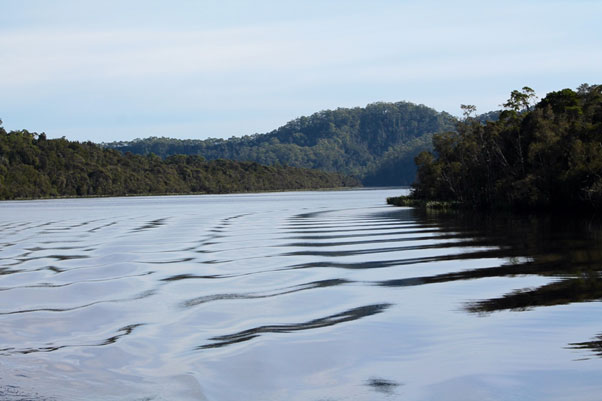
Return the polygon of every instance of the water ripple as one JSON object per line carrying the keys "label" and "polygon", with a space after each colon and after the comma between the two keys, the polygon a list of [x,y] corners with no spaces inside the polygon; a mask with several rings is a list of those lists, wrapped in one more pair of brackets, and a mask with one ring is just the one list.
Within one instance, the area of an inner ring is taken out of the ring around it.
{"label": "water ripple", "polygon": [[270,293],[235,293],[217,294],[199,297],[187,300],[182,303],[182,306],[187,308],[214,301],[223,300],[244,300],[268,298],[319,288],[325,288],[343,285],[351,283],[351,281],[340,279],[332,279],[328,280],[322,280],[303,284],[274,291]]}
{"label": "water ripple", "polygon": [[327,327],[359,319],[381,313],[391,306],[391,304],[375,304],[354,308],[343,312],[301,323],[292,324],[270,325],[262,326],[232,334],[214,337],[210,339],[213,343],[200,346],[197,349],[217,348],[250,340],[262,334],[269,333],[286,333],[313,329]]}
{"label": "water ripple", "polygon": [[123,337],[130,335],[136,328],[145,325],[140,323],[138,324],[131,324],[118,329],[116,334],[97,343],[91,344],[81,344],[59,345],[50,345],[42,347],[17,349],[12,347],[0,349],[0,355],[22,354],[43,353],[48,353],[64,349],[71,348],[101,347],[113,344],[115,343]]}
{"label": "water ripple", "polygon": [[[602,230],[596,222],[561,221],[542,217],[499,218],[476,215],[426,214],[410,209],[385,207],[386,190],[322,193],[296,193],[217,196],[115,198],[6,203],[0,211],[0,370],[0,399],[8,385],[34,390],[21,399],[52,399],[32,394],[68,394],[55,399],[145,399],[181,399],[157,396],[170,393],[176,377],[190,377],[177,394],[201,394],[209,400],[320,399],[439,399],[433,391],[449,384],[456,391],[475,377],[489,383],[520,382],[523,389],[544,378],[550,383],[579,382],[570,378],[562,382],[550,372],[575,372],[589,393],[602,389],[593,373],[602,359],[599,317],[602,294]],[[123,385],[130,390],[104,397],[93,390]],[[549,394],[565,391],[559,384]],[[575,364],[575,355],[588,363]]]}

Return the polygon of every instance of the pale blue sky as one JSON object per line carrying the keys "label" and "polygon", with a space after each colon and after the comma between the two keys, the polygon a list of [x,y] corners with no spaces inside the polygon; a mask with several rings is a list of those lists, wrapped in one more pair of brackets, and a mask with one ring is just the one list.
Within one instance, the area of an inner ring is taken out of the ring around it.
{"label": "pale blue sky", "polygon": [[475,104],[480,113],[495,109],[508,98],[510,91],[528,85],[541,96],[550,91],[590,83],[602,83],[602,1],[566,0],[446,1],[327,1],[280,1],[105,0],[0,0],[0,116],[6,129],[28,129],[74,140],[111,141],[156,136],[187,138],[227,137],[267,132],[299,116],[325,109],[360,106],[377,101],[411,101],[459,115],[461,103]]}

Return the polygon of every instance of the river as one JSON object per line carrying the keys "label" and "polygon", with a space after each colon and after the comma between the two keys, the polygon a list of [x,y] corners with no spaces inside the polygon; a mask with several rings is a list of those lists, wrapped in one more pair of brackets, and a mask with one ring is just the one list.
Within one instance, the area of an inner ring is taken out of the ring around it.
{"label": "river", "polygon": [[246,401],[285,400],[314,401],[363,400],[599,400],[602,393],[602,280],[602,229],[598,221],[556,217],[429,214],[385,205],[385,198],[405,192],[398,189],[195,196],[138,197],[1,202],[0,207],[0,399],[13,401],[106,400],[171,400]]}

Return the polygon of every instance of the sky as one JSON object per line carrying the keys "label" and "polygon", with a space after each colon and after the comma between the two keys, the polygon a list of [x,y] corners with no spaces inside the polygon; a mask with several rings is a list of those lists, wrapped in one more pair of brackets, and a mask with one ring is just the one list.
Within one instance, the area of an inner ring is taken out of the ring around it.
{"label": "sky", "polygon": [[169,0],[0,0],[0,117],[6,130],[21,129],[46,133],[49,138],[65,137],[70,140],[104,142],[159,136],[187,139],[224,138],[268,132],[295,118],[325,109],[364,106],[370,103],[408,101],[460,116],[460,104],[474,104],[480,113],[501,108],[512,90],[530,86],[541,97],[551,91],[576,87],[583,83],[602,84],[602,0],[413,1],[297,0]]}

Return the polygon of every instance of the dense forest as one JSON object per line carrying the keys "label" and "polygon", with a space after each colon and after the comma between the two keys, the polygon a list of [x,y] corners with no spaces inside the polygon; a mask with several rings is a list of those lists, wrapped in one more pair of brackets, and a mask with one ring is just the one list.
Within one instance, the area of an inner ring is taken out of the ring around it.
{"label": "dense forest", "polygon": [[60,139],[47,139],[45,134],[31,133],[25,130],[8,132],[2,128],[0,120],[0,199],[12,199],[75,196],[114,196],[142,194],[195,193],[222,193],[254,191],[329,188],[360,185],[357,180],[337,174],[292,167],[274,166],[265,166],[252,162],[239,162],[224,160],[205,161],[202,157],[178,155],[169,157],[164,160],[155,155],[145,155],[123,154],[115,150],[104,148],[90,142],[82,143]]}
{"label": "dense forest", "polygon": [[464,106],[465,118],[457,124],[457,130],[433,135],[434,152],[422,152],[416,158],[418,174],[411,198],[416,199],[456,202],[467,207],[486,209],[562,209],[575,208],[582,210],[602,207],[602,86],[582,84],[577,90],[565,89],[548,94],[536,104],[534,91],[528,87],[513,91],[497,121],[484,122],[472,116],[475,106]]}
{"label": "dense forest", "polygon": [[446,113],[440,113],[428,107],[405,102],[392,103],[375,103],[362,108],[343,108],[318,112],[308,117],[300,117],[269,133],[227,139],[185,140],[153,137],[126,142],[115,142],[102,145],[124,152],[145,155],[153,153],[163,158],[176,154],[199,155],[209,160],[222,159],[257,162],[268,165],[284,165],[317,169],[359,177],[365,185],[373,186],[392,185],[408,185],[414,181],[416,169],[413,159],[420,152],[431,148],[432,134],[454,129],[455,118]]}

